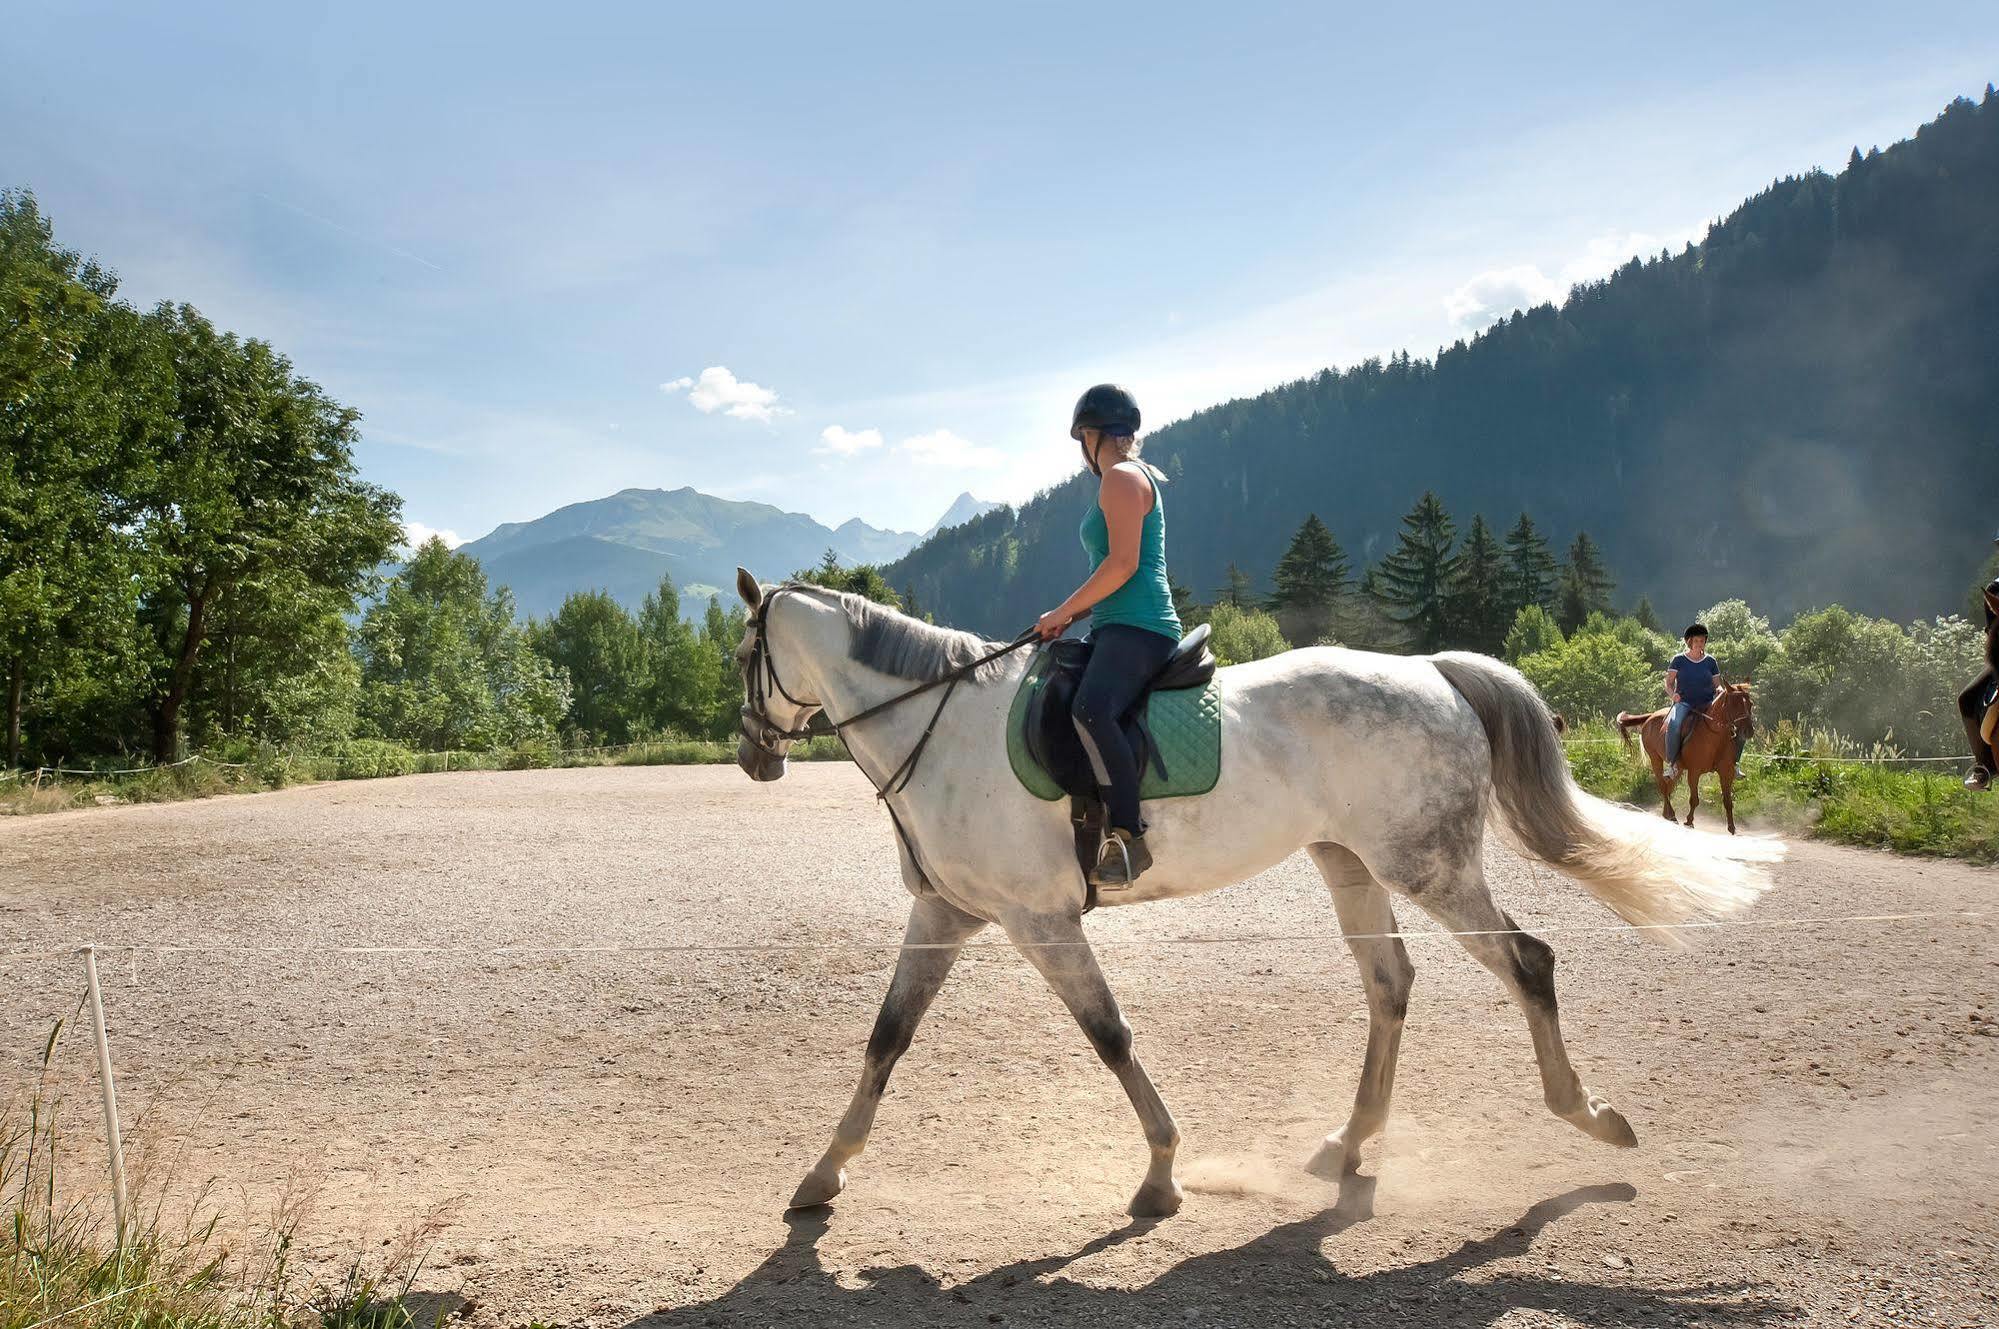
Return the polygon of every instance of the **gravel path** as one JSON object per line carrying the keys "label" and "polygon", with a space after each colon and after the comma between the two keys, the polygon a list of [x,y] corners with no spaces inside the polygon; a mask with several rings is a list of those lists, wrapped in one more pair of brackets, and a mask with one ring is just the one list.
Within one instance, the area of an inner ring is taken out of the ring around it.
{"label": "gravel path", "polygon": [[[156,1175],[183,1195],[213,1177],[228,1208],[259,1211],[288,1180],[320,1188],[308,1235],[320,1250],[382,1236],[428,1205],[454,1202],[423,1287],[474,1324],[1540,1324],[1989,1323],[1999,1319],[1999,956],[1991,918],[1714,931],[1680,954],[1614,932],[1562,931],[1611,921],[1566,880],[1490,850],[1500,902],[1556,945],[1566,1030],[1584,1077],[1632,1119],[1642,1148],[1608,1151],[1544,1113],[1522,1019],[1448,938],[1411,943],[1418,970],[1390,1132],[1344,1192],[1297,1169],[1349,1103],[1366,1025],[1359,984],[1316,875],[1303,857],[1203,900],[1097,914],[1090,923],[1151,1071],[1182,1126],[1188,1203],[1178,1218],[1134,1226],[1120,1212],[1143,1169],[1143,1141],[1119,1090],[1026,963],[1002,947],[967,954],[903,1064],[848,1191],[831,1214],[786,1223],[781,1206],[844,1107],[907,909],[883,815],[851,767],[803,764],[778,784],[756,787],[731,768],[623,768],[427,776],[0,821],[0,949],[75,942],[252,949],[120,953],[103,961],[122,1099]],[[1999,908],[1999,872],[1802,844],[1753,919]],[[0,958],[0,1090],[27,1083],[51,1022],[73,1010],[82,984],[73,958]],[[85,1039],[71,1039],[57,1067],[79,1149],[94,1110]],[[565,953],[532,948],[856,942],[852,949]],[[1169,945],[1162,938],[1275,933],[1313,938],[1274,944]],[[445,950],[353,955],[327,949],[373,944]]]}

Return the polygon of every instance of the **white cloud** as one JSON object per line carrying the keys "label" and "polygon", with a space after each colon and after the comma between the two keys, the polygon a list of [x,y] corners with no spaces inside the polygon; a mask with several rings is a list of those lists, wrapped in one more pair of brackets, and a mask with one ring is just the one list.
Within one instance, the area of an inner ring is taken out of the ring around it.
{"label": "white cloud", "polygon": [[1453,325],[1461,332],[1477,332],[1514,312],[1547,303],[1560,304],[1574,285],[1602,279],[1633,258],[1651,258],[1663,250],[1675,250],[1704,234],[1705,224],[1662,235],[1640,232],[1610,232],[1589,239],[1583,252],[1562,265],[1555,276],[1549,276],[1536,264],[1523,264],[1481,272],[1447,296],[1443,305]]}
{"label": "white cloud", "polygon": [[404,538],[406,546],[413,551],[433,537],[441,539],[448,548],[455,549],[465,542],[463,538],[453,530],[432,528],[420,522],[406,520],[403,524]]}
{"label": "white cloud", "polygon": [[946,428],[904,439],[897,449],[920,465],[970,469],[989,469],[999,465],[1006,459],[998,449],[976,445]]}
{"label": "white cloud", "polygon": [[790,413],[777,404],[777,392],[752,382],[740,380],[726,367],[712,366],[704,369],[697,378],[682,377],[660,385],[660,391],[670,394],[686,391],[691,404],[700,411],[711,414],[719,409],[731,417],[769,422],[777,415]]}
{"label": "white cloud", "polygon": [[884,443],[883,434],[877,429],[850,431],[839,425],[830,425],[821,432],[822,446],[813,450],[816,454],[852,457],[863,451],[882,447]]}
{"label": "white cloud", "polygon": [[1547,276],[1536,265],[1524,264],[1478,274],[1449,295],[1444,302],[1447,315],[1455,326],[1466,332],[1478,331],[1513,312],[1552,302],[1558,303],[1566,296],[1568,285]]}

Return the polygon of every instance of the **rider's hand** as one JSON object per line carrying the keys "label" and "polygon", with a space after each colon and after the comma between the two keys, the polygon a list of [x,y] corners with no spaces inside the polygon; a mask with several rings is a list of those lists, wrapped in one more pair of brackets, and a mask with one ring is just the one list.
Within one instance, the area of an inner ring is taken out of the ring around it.
{"label": "rider's hand", "polygon": [[1052,610],[1040,616],[1034,629],[1036,634],[1044,641],[1052,641],[1060,637],[1072,620],[1062,615],[1059,610]]}

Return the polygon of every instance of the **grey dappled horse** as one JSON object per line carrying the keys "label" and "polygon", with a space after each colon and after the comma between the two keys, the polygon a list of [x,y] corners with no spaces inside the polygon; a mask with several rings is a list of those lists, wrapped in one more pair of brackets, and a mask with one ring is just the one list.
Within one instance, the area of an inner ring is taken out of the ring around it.
{"label": "grey dappled horse", "polygon": [[[1489,811],[1521,851],[1566,873],[1622,918],[1671,944],[1671,925],[1743,908],[1769,885],[1764,864],[1783,855],[1776,841],[1705,836],[1590,796],[1573,784],[1550,710],[1518,672],[1489,657],[1457,652],[1418,659],[1314,647],[1219,671],[1224,716],[1220,781],[1209,794],[1147,805],[1156,866],[1128,891],[1104,894],[1102,904],[1123,906],[1208,892],[1260,873],[1304,848],[1322,872],[1366,989],[1371,1023],[1353,1112],[1314,1155],[1312,1170],[1334,1176],[1357,1167],[1360,1147],[1385,1121],[1413,967],[1397,931],[1391,896],[1411,900],[1495,974],[1525,1012],[1549,1110],[1600,1141],[1631,1147],[1633,1130],[1571,1067],[1559,1028],[1551,947],[1521,931],[1490,896],[1481,860]],[[858,597],[807,586],[766,587],[739,571],[738,589],[752,616],[740,653],[748,690],[739,763],[758,781],[782,776],[785,752],[819,710],[841,727],[851,754],[879,789],[935,726],[908,788],[891,795],[904,883],[914,896],[903,949],[865,1055],[861,1082],[825,1153],[795,1191],[792,1207],[824,1204],[843,1190],[846,1163],[862,1152],[888,1078],[965,942],[989,924],[1000,926],[1067,1006],[1128,1095],[1150,1144],[1151,1165],[1130,1206],[1135,1215],[1171,1214],[1182,1202],[1173,1167],[1179,1131],[1132,1048],[1132,1035],[1083,932],[1084,886],[1074,857],[1066,804],[1039,801],[1020,786],[1009,765],[1003,726],[1029,654],[1022,650],[969,671],[941,711],[936,692],[873,712],[917,684],[975,664],[996,644],[916,621]]]}

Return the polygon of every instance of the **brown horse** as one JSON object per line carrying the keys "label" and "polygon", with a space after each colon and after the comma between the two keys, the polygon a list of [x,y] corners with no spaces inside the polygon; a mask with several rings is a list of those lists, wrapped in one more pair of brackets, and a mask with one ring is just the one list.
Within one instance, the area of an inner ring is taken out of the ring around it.
{"label": "brown horse", "polygon": [[[1679,769],[1688,782],[1689,803],[1685,824],[1691,828],[1698,803],[1699,776],[1711,771],[1718,774],[1729,834],[1735,834],[1732,787],[1735,777],[1735,741],[1738,735],[1745,738],[1753,731],[1751,686],[1745,682],[1724,685],[1706,711],[1689,717],[1682,745]],[[1636,716],[1620,712],[1615,722],[1628,748],[1632,729],[1642,729],[1642,742],[1662,798],[1664,818],[1675,821],[1672,797],[1676,781],[1665,778],[1665,731],[1670,708]]]}

